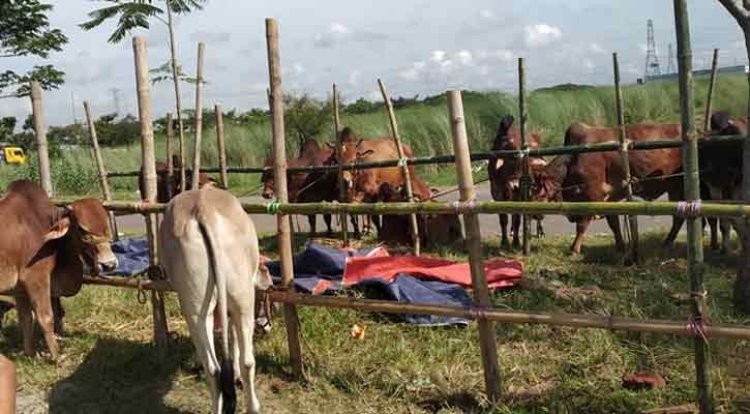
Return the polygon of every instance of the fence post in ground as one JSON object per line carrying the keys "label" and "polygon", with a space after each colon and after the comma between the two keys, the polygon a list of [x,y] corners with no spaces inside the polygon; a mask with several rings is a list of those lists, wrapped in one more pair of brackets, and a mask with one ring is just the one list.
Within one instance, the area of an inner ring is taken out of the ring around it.
{"label": "fence post in ground", "polygon": [[201,160],[202,121],[203,103],[203,82],[204,54],[205,46],[203,42],[198,42],[198,49],[196,83],[195,125],[194,150],[191,183],[191,189],[195,190],[199,188],[199,180]]}
{"label": "fence post in ground", "polygon": [[[335,140],[337,147],[336,152],[338,155],[337,162],[339,167],[338,172],[339,198],[341,202],[346,202],[346,187],[343,176],[343,166],[342,162],[343,150],[343,143],[340,134],[340,121],[339,110],[338,91],[335,82],[332,87],[333,91],[333,114],[334,118]],[[341,228],[343,244],[345,246],[349,246],[348,231],[347,214],[343,212],[340,216]]]}
{"label": "fence post in ground", "polygon": [[[104,201],[111,201],[111,194],[107,177],[107,175],[99,145],[94,120],[91,114],[90,106],[88,101],[84,101],[83,104],[89,132],[92,143],[94,158],[97,167],[101,190]],[[111,227],[114,234],[113,236],[115,240],[119,240],[119,235],[116,221],[114,213],[110,211],[109,214]]]}
{"label": "fence post in ground", "polygon": [[[714,413],[714,408],[710,375],[710,364],[708,346],[704,330],[707,306],[703,283],[704,271],[703,261],[702,220],[687,213],[687,248],[688,270],[692,300],[691,307],[692,314],[690,326],[695,332],[695,362],[698,405],[702,414]],[[700,199],[700,183],[697,138],[694,125],[692,55],[688,12],[686,0],[674,0],[674,10],[676,26],[682,134],[683,149],[682,150],[686,201],[693,203]]]}
{"label": "fence post in ground", "polygon": [[711,73],[708,88],[704,122],[703,128],[704,132],[710,130],[710,121],[711,115],[713,108],[713,101],[714,91],[717,75],[718,66],[719,48],[714,48],[713,55]]}
{"label": "fence post in ground", "polygon": [[42,88],[38,81],[31,81],[31,93],[32,109],[36,139],[39,172],[39,176],[42,187],[49,197],[53,197],[53,193],[50,169],[46,131],[45,119],[42,98]]}
{"label": "fence post in ground", "polygon": [[[399,133],[391,98],[382,80],[378,79],[379,87],[385,103],[394,140],[397,150],[403,177],[407,198],[409,202],[414,202],[412,182],[412,178],[409,173],[409,167],[406,162],[407,158],[405,157]],[[414,246],[414,255],[419,257],[421,249],[417,215],[413,213],[410,217],[411,235]]]}
{"label": "fence post in ground", "polygon": [[173,115],[170,111],[167,115],[166,142],[166,151],[167,173],[166,180],[167,184],[166,186],[167,196],[170,201],[174,195],[173,193],[174,171],[174,164],[172,156],[173,153],[172,146],[174,135]]}
{"label": "fence post in ground", "polygon": [[[461,95],[460,91],[449,91],[447,96],[450,116],[456,167],[458,176],[461,202],[467,203],[473,203],[476,196],[472,174],[470,155]],[[479,310],[487,308],[491,306],[488,287],[485,277],[482,256],[481,234],[478,217],[474,212],[463,215],[467,247],[469,252],[471,276],[474,293],[474,306]],[[499,400],[501,393],[501,382],[498,363],[495,336],[494,323],[482,317],[481,310],[478,320],[480,339],[480,345],[484,371],[486,391],[490,401],[495,402]]]}
{"label": "fence post in ground", "polygon": [[[144,37],[136,36],[133,40],[133,44],[135,59],[139,118],[141,126],[142,167],[145,194],[143,196],[148,203],[156,203],[157,189],[157,178],[155,164],[155,156],[152,117],[152,106],[150,94],[149,68],[147,60],[146,43]],[[154,291],[151,295],[152,308],[154,324],[154,337],[158,346],[165,347],[168,343],[168,331],[163,293]],[[151,266],[158,266],[157,222],[155,213],[150,213],[145,215],[149,248],[149,261]]]}
{"label": "fence post in ground", "polygon": [[[523,151],[522,164],[522,174],[520,182],[522,201],[529,201],[530,196],[531,182],[529,167],[530,160],[528,155],[527,126],[526,87],[526,80],[524,58],[518,58],[519,89],[519,108],[521,143],[521,150]],[[525,214],[522,216],[523,238],[523,251],[524,255],[530,255],[531,251],[530,244],[531,224],[529,215]]]}
{"label": "fence post in ground", "polygon": [[[617,53],[613,53],[614,80],[618,129],[618,138],[620,145],[620,152],[623,164],[624,178],[623,184],[626,190],[626,198],[628,202],[633,202],[633,194],[631,178],[631,173],[629,161],[629,144],[626,133],[623,101],[618,57]],[[630,245],[626,251],[625,264],[637,264],[639,260],[638,248],[639,244],[639,238],[637,216],[631,215],[627,215],[627,224],[630,234]]]}
{"label": "fence post in ground", "polygon": [[217,148],[219,159],[220,174],[222,186],[227,190],[229,187],[228,182],[226,153],[225,142],[223,118],[222,109],[220,105],[216,104],[214,109],[216,126],[217,144]]}
{"label": "fence post in ground", "polygon": [[[279,51],[278,26],[276,20],[272,18],[266,18],[266,30],[270,87],[270,98],[272,118],[273,146],[275,192],[279,203],[288,203],[286,164],[284,120],[280,53]],[[294,275],[290,226],[290,216],[283,214],[277,214],[277,236],[282,278],[282,289],[293,289],[293,281]],[[290,359],[294,376],[298,379],[304,379],[305,375],[303,365],[300,342],[299,327],[299,321],[296,307],[292,304],[285,303],[284,308],[284,313],[287,332]]]}

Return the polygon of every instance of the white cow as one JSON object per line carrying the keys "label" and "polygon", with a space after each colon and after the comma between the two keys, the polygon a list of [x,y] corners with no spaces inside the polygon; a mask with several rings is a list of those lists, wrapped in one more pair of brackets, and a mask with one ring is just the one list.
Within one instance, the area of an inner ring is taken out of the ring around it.
{"label": "white cow", "polygon": [[[181,193],[171,200],[166,210],[160,229],[160,258],[172,286],[178,294],[181,311],[187,322],[190,333],[209,382],[212,400],[212,413],[233,413],[236,407],[235,370],[239,370],[245,393],[247,411],[258,414],[260,408],[254,385],[255,363],[253,343],[255,288],[266,289],[271,285],[270,277],[259,272],[259,251],[257,235],[252,221],[242,208],[240,202],[228,192],[209,186],[200,189]],[[222,362],[217,357],[212,338],[214,310],[218,303],[222,330]],[[230,355],[229,334],[234,334],[234,345]],[[232,329],[227,329],[231,317]]]}

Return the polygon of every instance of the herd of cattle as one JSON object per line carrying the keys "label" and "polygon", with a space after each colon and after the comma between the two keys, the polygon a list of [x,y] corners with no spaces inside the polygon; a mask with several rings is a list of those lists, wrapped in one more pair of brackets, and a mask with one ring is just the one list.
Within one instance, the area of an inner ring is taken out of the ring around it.
{"label": "herd of cattle", "polygon": [[[248,410],[258,413],[259,405],[253,384],[254,364],[252,339],[254,320],[254,289],[267,289],[272,281],[261,263],[255,227],[236,197],[218,187],[207,176],[201,175],[201,189],[179,193],[180,187],[165,180],[166,163],[158,164],[158,201],[169,202],[159,233],[161,261],[178,296],[182,312],[210,384],[214,412],[233,407],[235,381],[243,383]],[[24,353],[34,354],[33,321],[35,315],[52,358],[59,356],[56,334],[62,329],[59,298],[74,295],[81,289],[85,264],[93,275],[118,267],[110,245],[112,236],[107,213],[99,200],[88,198],[57,208],[38,184],[21,179],[10,184],[0,202],[0,213],[5,223],[0,242],[0,294],[15,295]],[[529,160],[532,178],[531,201],[620,201],[626,197],[622,158],[617,151],[562,155],[548,162],[537,156]],[[650,201],[668,193],[670,201],[684,199],[681,148],[633,151],[629,159],[634,195]],[[318,166],[335,164],[339,158],[346,164],[398,159],[397,150],[391,138],[361,140],[348,127],[341,132],[341,145],[322,147],[314,140],[307,140],[298,157],[288,161],[288,166]],[[725,143],[700,147],[701,197],[705,200],[737,199],[740,194],[742,178],[742,143]],[[343,178],[346,202],[388,202],[407,201],[400,167],[345,171]],[[337,172],[295,173],[287,175],[290,202],[339,201]],[[494,200],[520,200],[521,160],[523,158],[492,158],[487,166]],[[424,243],[460,240],[461,226],[457,216],[421,216],[420,229]],[[574,123],[565,133],[565,146],[617,141],[618,129]],[[638,124],[626,126],[627,139],[635,142],[681,138],[681,127],[676,124]],[[405,216],[371,217],[381,241],[409,243],[410,237]],[[491,151],[520,149],[520,132],[509,115],[501,120]],[[705,136],[746,134],[746,122],[718,111],[711,118],[711,130]],[[435,192],[409,167],[416,201],[432,202]],[[594,216],[568,217],[576,223],[577,235],[570,250],[579,254],[584,234]],[[211,338],[214,316],[221,321],[223,360],[218,359]],[[264,198],[273,198],[274,176],[269,171],[262,176]],[[607,218],[619,249],[624,247],[617,216]],[[685,219],[675,216],[665,243],[671,245]],[[507,215],[500,215],[503,244],[510,245]],[[512,245],[519,245],[519,217],[512,217]],[[721,222],[723,249],[727,249],[731,222]],[[709,220],[712,230],[712,248],[719,248],[715,220]],[[532,148],[543,144],[540,135],[530,134],[529,143]],[[413,157],[412,149],[404,144],[404,155]],[[332,232],[330,216],[325,216],[328,233]],[[356,219],[352,218],[355,234],[361,234]],[[315,217],[310,217],[311,232],[315,232]]]}

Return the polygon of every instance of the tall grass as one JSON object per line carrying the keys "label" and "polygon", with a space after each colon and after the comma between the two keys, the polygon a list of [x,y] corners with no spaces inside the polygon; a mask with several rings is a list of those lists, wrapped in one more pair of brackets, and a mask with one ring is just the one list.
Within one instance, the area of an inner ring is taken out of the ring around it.
{"label": "tall grass", "polygon": [[[579,121],[599,125],[613,125],[616,119],[613,88],[609,87],[588,87],[542,88],[529,95],[529,128],[542,134],[544,147],[562,145],[565,130],[572,122]],[[430,104],[418,103],[396,110],[400,132],[404,142],[410,145],[418,157],[450,153],[452,149],[449,122],[444,98],[432,99]],[[658,82],[641,85],[629,85],[624,88],[625,118],[627,123],[642,122],[678,122],[680,117],[678,88],[675,82]],[[477,93],[471,92],[464,95],[467,128],[472,151],[484,151],[489,149],[499,119],[506,114],[518,115],[516,96],[500,92]],[[98,194],[98,186],[90,149],[86,147],[75,147],[64,150],[62,158],[52,161],[52,171],[56,192],[62,195]],[[269,122],[257,122],[247,125],[226,124],[225,129],[228,162],[230,166],[262,166],[270,151],[271,131]],[[743,75],[728,75],[719,77],[715,90],[714,109],[727,109],[733,116],[743,116],[746,107],[747,83]],[[360,137],[377,137],[390,136],[387,114],[383,111],[357,115],[342,114],[343,125],[351,127]],[[108,172],[139,169],[141,156],[138,145],[102,149]],[[3,187],[11,180],[22,177],[36,178],[35,154],[29,154],[30,163],[24,167],[0,166],[0,183]],[[434,185],[453,184],[452,165],[419,167],[418,172]],[[202,158],[204,166],[217,166],[218,160],[215,132],[212,128],[206,128],[203,139]],[[697,78],[694,87],[694,102],[698,127],[702,126],[708,80]],[[243,194],[254,189],[259,183],[257,175],[234,175],[230,176],[230,187]],[[110,179],[116,197],[132,199],[137,188],[133,178]],[[156,135],[157,159],[165,159],[165,136]],[[334,134],[332,123],[318,138],[321,142],[332,141]],[[297,153],[296,138],[289,135],[287,153],[293,156]],[[188,133],[188,154],[192,154],[192,136]]]}

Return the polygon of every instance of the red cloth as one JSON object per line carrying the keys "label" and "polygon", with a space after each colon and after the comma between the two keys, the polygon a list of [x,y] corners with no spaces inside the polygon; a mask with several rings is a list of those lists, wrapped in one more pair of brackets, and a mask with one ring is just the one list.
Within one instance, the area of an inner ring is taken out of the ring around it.
{"label": "red cloth", "polygon": [[[469,262],[457,262],[443,259],[409,256],[388,256],[384,248],[385,255],[381,252],[365,257],[351,257],[347,258],[343,279],[343,286],[355,284],[363,280],[378,276],[383,278],[390,283],[398,274],[403,273],[422,279],[429,279],[458,284],[469,289],[472,285]],[[513,286],[519,282],[523,274],[523,263],[517,260],[507,260],[497,259],[484,262],[485,275],[488,285],[491,289]]]}

